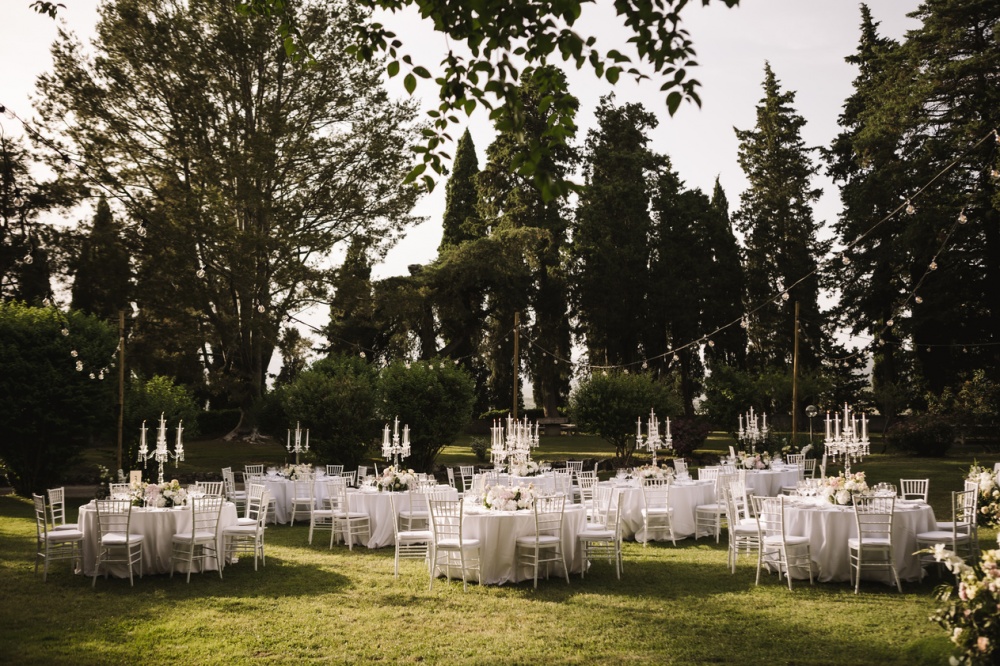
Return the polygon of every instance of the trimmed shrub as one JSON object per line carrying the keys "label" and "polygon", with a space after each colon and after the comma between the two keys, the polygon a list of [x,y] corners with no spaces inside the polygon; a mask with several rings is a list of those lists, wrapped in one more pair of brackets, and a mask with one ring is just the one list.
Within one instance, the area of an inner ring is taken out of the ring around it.
{"label": "trimmed shrub", "polygon": [[690,418],[680,417],[671,420],[671,430],[674,453],[679,457],[687,456],[704,444],[711,430],[710,426],[706,420],[698,418]]}
{"label": "trimmed shrub", "polygon": [[886,431],[886,438],[889,445],[894,448],[909,455],[931,457],[944,457],[955,441],[956,434],[954,425],[947,419],[939,415],[923,414],[898,421]]}

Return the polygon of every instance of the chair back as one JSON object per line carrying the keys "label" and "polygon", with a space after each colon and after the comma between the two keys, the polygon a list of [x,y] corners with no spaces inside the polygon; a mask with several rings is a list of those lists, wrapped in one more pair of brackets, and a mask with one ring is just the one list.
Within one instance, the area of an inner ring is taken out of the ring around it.
{"label": "chair back", "polygon": [[589,504],[592,498],[595,487],[597,483],[597,477],[595,472],[589,471],[583,472],[578,476],[578,481],[580,492],[581,504]]}
{"label": "chair back", "polygon": [[737,520],[752,517],[752,505],[748,500],[745,479],[740,479],[738,474],[723,488],[724,492],[728,489],[729,496],[733,504],[736,511]]}
{"label": "chair back", "polygon": [[189,500],[192,514],[191,531],[192,538],[203,540],[217,535],[219,519],[224,500],[217,496],[205,496]]}
{"label": "chair back", "polygon": [[245,508],[245,519],[258,520],[264,495],[266,491],[266,486],[261,483],[251,483],[248,488],[247,495],[247,500]]}
{"label": "chair back", "polygon": [[65,491],[64,487],[50,489],[47,491],[52,525],[54,526],[65,525]]}
{"label": "chair back", "polygon": [[556,495],[536,498],[533,505],[535,524],[535,536],[554,536],[562,538],[562,526],[566,497]]}
{"label": "chair back", "polygon": [[976,528],[977,522],[977,509],[978,487],[974,483],[972,488],[968,488],[964,491],[958,491],[952,492],[952,512],[953,518],[952,522],[956,533],[969,533]]}
{"label": "chair back", "polygon": [[107,538],[111,537],[118,541],[126,541],[129,530],[132,506],[131,500],[96,500],[95,504],[100,534],[99,540],[103,543]]}
{"label": "chair back", "polygon": [[200,491],[204,496],[223,497],[223,481],[198,481],[195,485],[198,491]]}
{"label": "chair back", "polygon": [[892,534],[893,514],[895,497],[879,497],[868,495],[854,495],[853,499],[858,535],[862,542],[867,539],[891,539]]}
{"label": "chair back", "polygon": [[929,479],[904,479],[900,478],[900,497],[907,500],[916,499],[926,502],[929,489]]}
{"label": "chair back", "polygon": [[292,499],[301,500],[314,499],[314,489],[313,480],[310,476],[306,478],[298,478],[293,481],[292,494]]}
{"label": "chair back", "polygon": [[[368,465],[359,465],[356,471],[356,478],[365,478],[368,474]],[[377,475],[377,469],[376,472]]]}
{"label": "chair back", "polygon": [[670,485],[668,479],[656,478],[647,478],[642,480],[642,493],[644,506],[647,510],[656,509],[669,509],[669,497]]}
{"label": "chair back", "polygon": [[708,467],[703,467],[698,470],[698,480],[716,481],[721,471],[721,468],[717,466],[710,466]]}
{"label": "chair back", "polygon": [[359,475],[364,468],[365,474],[359,478],[365,478],[367,475],[367,467],[359,467],[358,471],[342,472],[340,478],[344,480],[345,486],[357,486],[358,473]]}
{"label": "chair back", "polygon": [[758,524],[758,530],[761,537],[780,537],[783,542],[785,535],[784,516],[784,504],[785,496],[771,497],[753,495],[751,499]]}
{"label": "chair back", "polygon": [[335,476],[339,477],[343,473],[344,469],[344,465],[340,465],[326,464],[326,474],[329,476]]}
{"label": "chair back", "polygon": [[109,499],[130,499],[131,495],[131,485],[128,483],[109,483]]}
{"label": "chair back", "polygon": [[446,469],[448,482],[449,486],[456,489],[456,480],[453,468],[447,467]]}
{"label": "chair back", "polygon": [[267,517],[273,501],[273,496],[265,489],[262,495],[261,494],[259,509],[256,518],[256,530],[258,535],[264,531]]}
{"label": "chair back", "polygon": [[265,464],[253,464],[249,465],[244,465],[244,476],[263,476]]}
{"label": "chair back", "polygon": [[810,478],[815,478],[817,464],[817,460],[814,458],[805,458],[803,461],[803,473]]}
{"label": "chair back", "polygon": [[615,490],[614,486],[606,485],[594,485],[591,501],[591,506],[589,509],[592,523],[607,528],[613,495]]}
{"label": "chair back", "polygon": [[463,484],[463,492],[471,490],[473,486],[475,474],[474,470],[474,466],[459,466],[459,471]]}
{"label": "chair back", "polygon": [[554,488],[556,493],[568,497],[572,497],[572,471],[568,469],[566,470],[553,470]]}
{"label": "chair back", "polygon": [[44,496],[32,494],[35,513],[38,540],[41,544],[46,540],[49,529],[48,513]]}
{"label": "chair back", "polygon": [[805,459],[805,454],[787,454],[785,457],[785,462],[790,465],[799,465],[803,463]]}
{"label": "chair back", "polygon": [[578,476],[583,470],[583,461],[572,461],[568,460],[566,463],[566,467],[573,475]]}
{"label": "chair back", "polygon": [[235,477],[231,468],[223,468],[222,472],[224,489],[226,497],[231,498],[236,494],[236,488]]}
{"label": "chair back", "polygon": [[436,544],[445,541],[461,544],[462,538],[463,503],[459,500],[439,499],[432,493],[427,495],[427,501],[432,534]]}

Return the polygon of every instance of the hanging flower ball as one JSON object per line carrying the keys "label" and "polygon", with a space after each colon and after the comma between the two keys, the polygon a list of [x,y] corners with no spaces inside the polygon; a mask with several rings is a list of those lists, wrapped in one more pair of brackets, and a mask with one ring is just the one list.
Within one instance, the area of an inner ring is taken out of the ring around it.
{"label": "hanging flower ball", "polygon": [[83,370],[83,362],[78,360],[75,365],[76,369],[78,372]]}

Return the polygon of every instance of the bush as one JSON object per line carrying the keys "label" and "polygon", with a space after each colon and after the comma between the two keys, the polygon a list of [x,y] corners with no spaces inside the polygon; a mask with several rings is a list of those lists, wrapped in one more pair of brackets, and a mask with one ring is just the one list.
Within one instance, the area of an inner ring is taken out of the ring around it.
{"label": "bush", "polygon": [[647,374],[604,373],[593,375],[579,384],[571,397],[570,413],[573,420],[582,431],[594,433],[614,445],[619,466],[627,466],[635,449],[636,418],[647,416],[651,408],[655,410],[661,419],[672,413],[681,412],[680,400],[667,386],[656,382]]}
{"label": "bush", "polygon": [[671,428],[674,453],[679,457],[687,456],[704,444],[711,430],[709,425],[704,419],[680,417],[676,419],[671,419]]}
{"label": "bush", "polygon": [[417,471],[431,471],[437,456],[443,447],[453,443],[471,419],[475,396],[474,382],[466,370],[450,361],[395,362],[384,369],[380,379],[380,413],[387,422],[398,416],[401,425],[406,424],[410,426],[411,456],[405,463]]}
{"label": "bush", "polygon": [[923,414],[898,421],[886,431],[886,438],[889,445],[900,451],[914,456],[941,457],[945,456],[955,440],[955,428],[949,420],[939,415]]}
{"label": "bush", "polygon": [[269,423],[270,428],[279,428],[273,433],[284,445],[286,429],[300,422],[302,427],[310,430],[310,448],[322,462],[333,464],[343,464],[346,469],[354,469],[366,456],[378,432],[376,419],[377,377],[375,370],[364,359],[351,355],[331,357],[318,361],[308,370],[302,372],[278,393],[288,423],[282,427]]}
{"label": "bush", "polygon": [[[18,303],[2,303],[0,308],[0,456],[6,465],[9,481],[17,493],[24,495],[58,485],[64,472],[91,440],[112,434],[115,421],[114,380],[97,378],[102,367],[110,367],[117,340],[116,332],[96,318],[77,312],[64,313],[54,308],[34,308]],[[95,379],[90,379],[90,371],[95,371]]]}
{"label": "bush", "polygon": [[155,445],[156,431],[162,413],[168,427],[168,442],[172,449],[178,422],[183,421],[184,435],[188,439],[199,434],[199,416],[201,412],[192,395],[186,387],[175,384],[173,378],[157,375],[148,380],[137,379],[132,381],[128,387],[125,399],[124,438],[126,452],[123,464],[126,469],[131,465],[135,466],[140,439],[141,427],[144,421],[147,428],[147,445],[151,451]]}
{"label": "bush", "polygon": [[471,440],[471,449],[475,456],[477,461],[481,463],[485,463],[489,460],[488,453],[489,448],[486,439],[482,437],[473,437]]}

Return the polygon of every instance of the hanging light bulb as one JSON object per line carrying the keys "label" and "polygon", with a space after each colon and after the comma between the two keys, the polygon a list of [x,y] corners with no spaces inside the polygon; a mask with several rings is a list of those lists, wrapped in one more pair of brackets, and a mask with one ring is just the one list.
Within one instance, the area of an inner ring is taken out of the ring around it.
{"label": "hanging light bulb", "polygon": [[363,359],[366,358],[366,353],[363,351],[361,351],[359,356]]}
{"label": "hanging light bulb", "polygon": [[643,370],[648,369],[648,362],[645,360],[644,360],[641,367],[642,367]]}
{"label": "hanging light bulb", "polygon": [[98,378],[103,381],[105,376],[105,371],[102,369],[98,374]]}
{"label": "hanging light bulb", "polygon": [[963,209],[957,219],[957,220],[960,224],[964,224],[967,222],[967,218],[965,214],[965,210]]}
{"label": "hanging light bulb", "polygon": [[623,372],[624,372],[625,375],[628,375],[629,373],[629,372],[628,368],[625,368]]}
{"label": "hanging light bulb", "polygon": [[715,345],[715,344],[714,340],[709,340],[708,342],[708,346],[710,347],[714,347]]}
{"label": "hanging light bulb", "polygon": [[75,366],[77,371],[79,372],[83,370],[83,362],[78,360]]}
{"label": "hanging light bulb", "polygon": [[42,303],[44,307],[51,307],[52,305],[52,300],[47,297],[43,299]]}
{"label": "hanging light bulb", "polygon": [[61,331],[61,333],[64,337],[69,336],[70,331],[66,328],[62,328]]}
{"label": "hanging light bulb", "polygon": [[889,319],[888,321],[887,319],[886,325],[887,327],[891,327],[894,325],[894,321],[893,319]]}
{"label": "hanging light bulb", "polygon": [[918,295],[916,296],[915,297],[915,302],[918,304],[922,304],[924,299],[923,298],[922,296]]}
{"label": "hanging light bulb", "polygon": [[907,201],[905,211],[908,215],[912,215],[916,213],[916,209],[910,201]]}
{"label": "hanging light bulb", "polygon": [[851,263],[851,259],[848,255],[844,254],[841,258],[842,258],[842,262],[846,265],[848,265]]}
{"label": "hanging light bulb", "polygon": [[781,298],[784,301],[788,301],[790,297],[789,293],[787,291],[782,293]]}
{"label": "hanging light bulb", "polygon": [[963,353],[968,353],[968,349],[965,347],[963,347],[962,350]]}
{"label": "hanging light bulb", "polygon": [[933,271],[937,271],[938,265],[936,261],[932,261],[929,265],[929,270]]}
{"label": "hanging light bulb", "polygon": [[22,262],[29,265],[33,263],[33,258],[31,254],[27,254],[23,257]]}
{"label": "hanging light bulb", "polygon": [[93,380],[97,378],[96,377],[95,373],[91,372],[90,374],[89,372],[89,379]]}
{"label": "hanging light bulb", "polygon": [[925,351],[929,353],[931,352],[931,348],[930,347],[926,347]]}
{"label": "hanging light bulb", "polygon": [[196,275],[199,279],[203,279],[205,277],[206,273],[204,269],[203,268],[199,268],[196,273]]}
{"label": "hanging light bulb", "polygon": [[147,231],[144,223],[138,227],[137,232],[140,237],[145,237],[147,233]]}
{"label": "hanging light bulb", "polygon": [[675,353],[672,357],[672,361],[675,362],[679,362],[680,359],[678,355],[676,354]]}
{"label": "hanging light bulb", "polygon": [[263,304],[259,304],[257,308],[257,310],[259,313],[263,313],[265,312],[265,308]]}
{"label": "hanging light bulb", "polygon": [[996,180],[1000,180],[1000,172],[996,169],[991,169],[991,179]]}
{"label": "hanging light bulb", "polygon": [[747,329],[749,324],[747,320],[745,319],[741,319],[740,325],[742,329]]}
{"label": "hanging light bulb", "polygon": [[71,357],[76,358],[78,357],[78,353],[75,349],[70,352]]}

